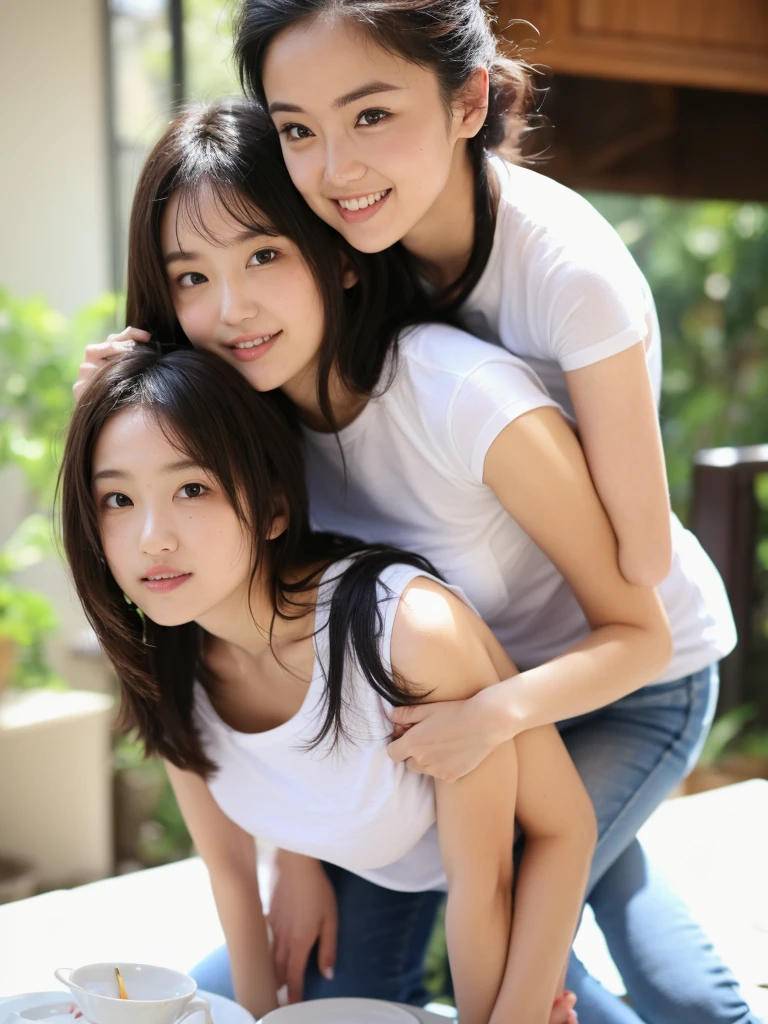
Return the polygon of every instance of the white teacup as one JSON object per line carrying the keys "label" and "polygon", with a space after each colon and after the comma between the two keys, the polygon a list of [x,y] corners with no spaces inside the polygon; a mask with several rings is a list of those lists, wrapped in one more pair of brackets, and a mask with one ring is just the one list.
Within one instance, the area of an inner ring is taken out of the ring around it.
{"label": "white teacup", "polygon": [[[205,1013],[205,1024],[213,1024],[209,1004],[203,998],[194,998],[198,986],[192,977],[174,970],[150,965],[113,962],[87,965],[76,969],[62,968],[54,972],[56,978],[69,988],[82,1013],[90,1024],[179,1024],[201,1010]],[[129,999],[120,999],[117,978],[114,971],[118,967]]]}

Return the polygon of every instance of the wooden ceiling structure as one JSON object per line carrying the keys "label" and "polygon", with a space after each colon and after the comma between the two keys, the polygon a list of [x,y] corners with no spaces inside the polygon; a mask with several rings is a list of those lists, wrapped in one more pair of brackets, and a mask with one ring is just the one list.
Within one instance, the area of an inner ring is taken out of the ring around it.
{"label": "wooden ceiling structure", "polygon": [[543,154],[537,168],[574,188],[661,194],[689,198],[720,198],[768,202],[768,0],[498,0],[494,7],[499,35],[539,70],[542,125],[528,137],[527,154]]}

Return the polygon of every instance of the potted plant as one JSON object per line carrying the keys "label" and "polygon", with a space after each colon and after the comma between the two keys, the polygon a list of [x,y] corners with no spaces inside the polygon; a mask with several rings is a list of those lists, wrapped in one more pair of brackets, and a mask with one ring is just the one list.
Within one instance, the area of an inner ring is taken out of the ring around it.
{"label": "potted plant", "polygon": [[15,574],[40,562],[50,550],[49,524],[45,516],[33,513],[20,524],[0,551],[0,692],[9,681],[19,688],[31,688],[35,686],[64,686],[63,682],[46,665],[43,645],[45,637],[56,628],[57,618],[50,601],[40,593],[18,586],[13,578]]}

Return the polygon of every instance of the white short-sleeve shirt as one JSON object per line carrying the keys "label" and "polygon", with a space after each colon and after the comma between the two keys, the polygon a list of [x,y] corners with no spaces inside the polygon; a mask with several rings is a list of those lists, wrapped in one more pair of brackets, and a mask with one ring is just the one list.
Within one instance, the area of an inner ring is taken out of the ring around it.
{"label": "white short-sleeve shirt", "polygon": [[[371,399],[356,419],[337,436],[304,429],[312,522],[318,528],[358,537],[370,543],[383,542],[426,556],[449,583],[461,587],[517,665],[524,670],[550,660],[587,635],[589,627],[574,594],[556,567],[509,515],[482,478],[485,456],[496,436],[514,419],[541,407],[556,406],[529,365],[498,346],[488,344],[448,326],[432,324],[411,329],[403,336],[396,373],[390,387]],[[658,589],[670,620],[674,646],[673,661],[656,682],[672,681],[711,664],[729,652],[735,643],[735,630],[722,580],[698,542],[673,516],[673,563],[670,575]]]}
{"label": "white short-sleeve shirt", "polygon": [[491,163],[500,183],[500,199],[491,254],[480,280],[460,310],[464,327],[479,338],[499,344],[530,364],[556,401],[572,415],[564,373],[588,366],[645,340],[646,357],[657,403],[661,394],[661,337],[652,293],[640,269],[612,226],[580,195],[544,175],[494,158]]}

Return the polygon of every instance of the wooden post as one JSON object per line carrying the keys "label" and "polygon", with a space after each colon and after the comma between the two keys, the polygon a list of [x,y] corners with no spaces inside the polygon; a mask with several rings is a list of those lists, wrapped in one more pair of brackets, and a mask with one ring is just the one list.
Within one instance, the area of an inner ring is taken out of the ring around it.
{"label": "wooden post", "polygon": [[768,444],[743,447],[708,449],[697,452],[694,461],[693,493],[691,527],[722,576],[730,599],[739,638],[735,651],[721,663],[721,684],[719,712],[724,712],[744,701],[744,679],[751,626],[751,613],[754,601],[754,567],[757,509],[754,491],[754,479],[759,473],[768,472]]}

